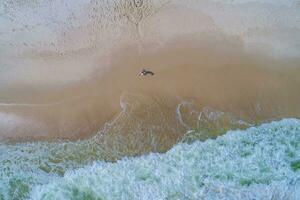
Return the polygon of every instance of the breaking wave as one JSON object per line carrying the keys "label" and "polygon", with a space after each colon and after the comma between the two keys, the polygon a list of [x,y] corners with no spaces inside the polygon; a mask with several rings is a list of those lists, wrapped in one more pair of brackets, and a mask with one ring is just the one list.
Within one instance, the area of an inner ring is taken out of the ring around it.
{"label": "breaking wave", "polygon": [[[295,0],[238,0],[234,1],[206,0],[64,0],[1,0],[0,5],[0,200],[15,199],[213,199],[285,199],[297,200],[300,196],[300,137],[300,90],[300,22],[299,2]],[[143,67],[154,71],[155,75],[150,77],[141,77],[137,75]]]}
{"label": "breaking wave", "polygon": [[[52,143],[33,143],[9,145],[1,145],[1,171],[0,198],[5,199],[130,199],[241,199],[288,199],[295,200],[299,198],[300,184],[300,145],[300,121],[296,119],[286,119],[265,124],[243,130],[228,131],[224,136],[202,142],[196,139],[190,144],[180,142],[167,152],[163,154],[154,153],[138,157],[128,157],[112,163],[103,162],[103,152],[97,142],[96,138],[88,141]],[[186,134],[195,134],[190,132]]]}

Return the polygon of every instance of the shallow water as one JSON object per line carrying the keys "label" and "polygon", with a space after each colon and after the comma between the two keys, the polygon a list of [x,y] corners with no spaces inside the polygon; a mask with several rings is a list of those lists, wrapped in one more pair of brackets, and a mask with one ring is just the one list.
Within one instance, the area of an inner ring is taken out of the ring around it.
{"label": "shallow water", "polygon": [[[300,91],[300,22],[299,2],[292,0],[240,0],[236,1],[196,0],[179,1],[175,0],[120,0],[108,1],[100,0],[84,1],[34,0],[18,1],[2,0],[0,7],[0,199],[200,199],[299,199],[299,145]],[[154,71],[155,75],[150,77],[137,76],[143,67]]]}
{"label": "shallow water", "polygon": [[[109,163],[101,161],[107,157],[100,144],[101,139],[96,137],[87,141],[50,143],[44,142],[28,143],[12,145],[1,145],[1,179],[0,190],[2,199],[123,199],[197,199],[201,198],[212,199],[299,199],[300,185],[300,175],[299,171],[300,153],[299,143],[300,139],[300,121],[295,119],[285,119],[244,130],[230,131],[215,140],[197,141],[191,144],[180,143],[164,154],[154,154],[133,158],[126,158],[113,163]],[[194,141],[200,136],[190,131],[189,136],[194,135]]]}

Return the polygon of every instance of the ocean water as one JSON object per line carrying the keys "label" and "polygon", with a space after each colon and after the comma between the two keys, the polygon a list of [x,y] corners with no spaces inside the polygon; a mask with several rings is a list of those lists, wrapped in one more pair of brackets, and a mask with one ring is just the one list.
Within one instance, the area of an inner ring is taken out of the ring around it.
{"label": "ocean water", "polygon": [[[245,199],[300,200],[300,66],[300,4],[297,0],[92,0],[0,0],[0,200],[21,199],[164,199]],[[143,77],[138,75],[143,68],[153,71],[156,75]]]}
{"label": "ocean water", "polygon": [[209,139],[203,142],[196,139],[191,143],[180,142],[165,153],[152,153],[148,155],[124,158],[112,163],[103,161],[103,153],[97,147],[95,138],[90,141],[46,143],[32,143],[8,145],[1,145],[1,179],[0,190],[2,199],[203,199],[299,199],[300,195],[300,121],[296,119],[285,119],[280,121],[272,122],[242,130],[229,131],[216,139]]}

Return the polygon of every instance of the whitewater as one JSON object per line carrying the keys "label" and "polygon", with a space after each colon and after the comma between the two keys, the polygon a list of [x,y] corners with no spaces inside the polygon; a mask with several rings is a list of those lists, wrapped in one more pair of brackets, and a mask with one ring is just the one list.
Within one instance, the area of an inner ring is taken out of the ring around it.
{"label": "whitewater", "polygon": [[[0,0],[0,200],[69,200],[78,199],[170,200],[202,199],[247,200],[300,200],[300,2],[295,0],[69,0]],[[137,76],[144,67],[156,74],[150,77]]]}
{"label": "whitewater", "polygon": [[52,143],[30,143],[14,145],[1,145],[1,179],[0,190],[2,199],[291,199],[295,200],[300,198],[300,121],[296,119],[287,119],[265,124],[245,130],[230,131],[214,140],[209,139],[204,142],[195,141],[191,144],[181,142],[164,154],[152,153],[148,155],[137,157],[124,158],[113,163],[102,162],[104,155],[95,139],[91,141]]}

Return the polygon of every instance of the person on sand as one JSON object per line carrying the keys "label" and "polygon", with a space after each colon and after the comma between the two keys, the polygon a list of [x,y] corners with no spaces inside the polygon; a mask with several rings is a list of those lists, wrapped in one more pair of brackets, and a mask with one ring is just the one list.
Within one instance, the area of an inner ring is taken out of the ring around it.
{"label": "person on sand", "polygon": [[140,76],[145,76],[149,75],[153,76],[155,74],[153,72],[145,69],[144,69],[140,72]]}

